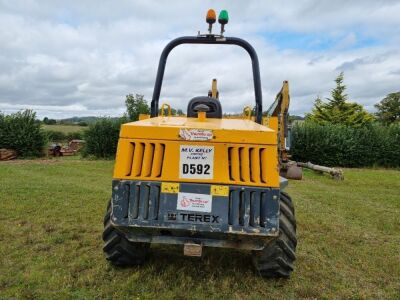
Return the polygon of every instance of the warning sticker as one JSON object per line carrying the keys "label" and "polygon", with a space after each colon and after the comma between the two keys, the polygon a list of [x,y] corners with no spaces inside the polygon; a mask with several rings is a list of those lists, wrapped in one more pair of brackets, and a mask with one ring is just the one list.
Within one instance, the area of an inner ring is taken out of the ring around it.
{"label": "warning sticker", "polygon": [[210,195],[205,194],[183,193],[179,192],[181,193],[178,193],[177,202],[177,210],[193,211],[200,212],[211,212],[212,208],[212,196]]}
{"label": "warning sticker", "polygon": [[213,179],[214,148],[214,146],[201,146],[181,145],[180,148],[180,178],[201,179]]}
{"label": "warning sticker", "polygon": [[229,196],[229,186],[217,185],[211,185],[211,195],[216,196]]}
{"label": "warning sticker", "polygon": [[185,128],[181,129],[180,130],[179,136],[184,139],[186,140],[199,141],[211,140],[213,138],[213,134],[212,130],[200,129],[183,129]]}

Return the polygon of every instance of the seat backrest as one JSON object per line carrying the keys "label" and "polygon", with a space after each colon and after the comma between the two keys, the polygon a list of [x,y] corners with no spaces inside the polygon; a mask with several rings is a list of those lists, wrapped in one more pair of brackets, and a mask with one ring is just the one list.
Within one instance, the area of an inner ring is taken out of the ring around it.
{"label": "seat backrest", "polygon": [[207,105],[209,107],[209,111],[206,112],[206,116],[209,118],[222,118],[222,109],[221,104],[218,99],[216,99],[211,97],[203,96],[199,96],[192,99],[191,99],[188,105],[187,112],[187,117],[197,117],[197,110],[196,112],[194,108],[198,105],[201,104]]}

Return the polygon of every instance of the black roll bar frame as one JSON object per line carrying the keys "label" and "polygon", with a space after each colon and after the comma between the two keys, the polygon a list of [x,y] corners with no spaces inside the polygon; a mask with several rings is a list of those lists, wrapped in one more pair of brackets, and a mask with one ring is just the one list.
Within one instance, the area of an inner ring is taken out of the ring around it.
{"label": "black roll bar frame", "polygon": [[255,49],[246,41],[242,39],[234,37],[224,37],[212,35],[200,35],[198,36],[186,36],[177,38],[168,43],[161,53],[157,73],[151,105],[151,117],[156,117],[158,114],[159,101],[162,85],[167,59],[172,49],[181,44],[211,44],[234,45],[240,46],[247,51],[250,56],[252,63],[252,68],[256,106],[255,109],[255,119],[257,123],[262,124],[262,92],[258,57]]}

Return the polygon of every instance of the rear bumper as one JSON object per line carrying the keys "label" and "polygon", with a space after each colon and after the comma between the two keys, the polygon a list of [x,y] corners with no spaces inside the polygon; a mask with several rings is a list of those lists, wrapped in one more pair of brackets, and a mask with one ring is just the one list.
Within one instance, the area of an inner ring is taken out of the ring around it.
{"label": "rear bumper", "polygon": [[[176,244],[199,243],[205,246],[241,248],[246,249],[262,249],[268,240],[279,235],[279,189],[238,186],[218,186],[207,184],[177,183],[165,183],[150,181],[113,180],[111,221],[116,228],[124,233],[130,241],[139,242]],[[204,205],[190,210],[185,210],[179,203],[187,193],[200,195],[200,199],[208,199]]]}

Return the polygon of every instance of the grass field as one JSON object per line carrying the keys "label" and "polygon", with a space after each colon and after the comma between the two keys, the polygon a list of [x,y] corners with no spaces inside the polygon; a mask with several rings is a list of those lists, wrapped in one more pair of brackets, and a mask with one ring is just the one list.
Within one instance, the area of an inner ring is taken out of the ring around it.
{"label": "grass field", "polygon": [[294,199],[298,222],[298,257],[295,271],[290,280],[266,280],[255,276],[251,269],[250,253],[244,251],[207,249],[203,259],[183,257],[181,248],[174,246],[153,246],[148,263],[143,268],[117,269],[107,264],[103,256],[101,239],[103,214],[111,191],[112,161],[88,161],[74,158],[66,160],[0,162],[0,298],[78,298],[153,299],[157,298],[182,299],[286,299],[315,298],[400,299],[400,171],[390,170],[345,170],[345,182],[336,182],[327,177],[307,172],[303,181],[291,182],[288,191]]}
{"label": "grass field", "polygon": [[83,126],[71,125],[58,125],[60,124],[54,125],[48,125],[44,124],[42,125],[45,131],[46,130],[50,130],[63,132],[65,134],[73,132],[79,132],[84,130],[88,127]]}

